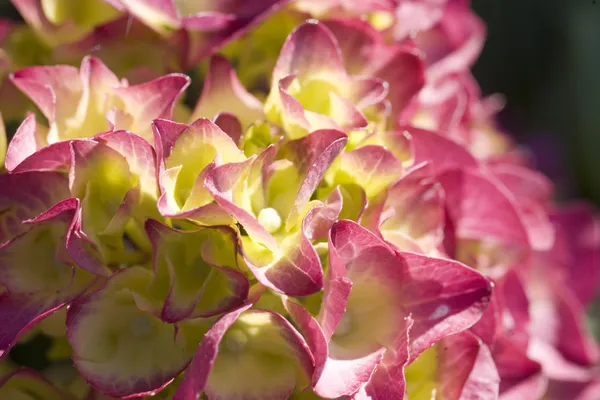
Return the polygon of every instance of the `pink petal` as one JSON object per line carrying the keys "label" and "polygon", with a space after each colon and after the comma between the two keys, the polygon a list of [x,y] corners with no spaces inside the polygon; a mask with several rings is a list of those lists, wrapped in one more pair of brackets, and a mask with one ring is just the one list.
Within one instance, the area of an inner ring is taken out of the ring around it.
{"label": "pink petal", "polygon": [[[190,78],[182,74],[169,74],[145,83],[127,87],[119,87],[114,90],[115,94],[122,98],[125,104],[125,110],[132,116],[133,120],[130,127],[123,127],[147,139],[151,138],[151,132],[149,123],[153,120],[158,118],[171,119],[176,102],[190,83]],[[122,129],[117,124],[114,129]]]}
{"label": "pink petal", "polygon": [[296,28],[288,37],[281,50],[280,55],[273,72],[272,87],[276,86],[280,79],[292,74],[302,80],[307,76],[345,76],[346,74],[340,49],[334,36],[324,25],[314,21],[309,21]]}
{"label": "pink petal", "polygon": [[393,35],[396,40],[401,40],[409,36],[432,28],[442,17],[448,0],[431,0],[419,1],[409,0],[409,1],[400,1],[395,11],[396,21],[393,28]]}
{"label": "pink petal", "polygon": [[239,119],[234,115],[230,113],[225,112],[221,112],[214,118],[214,123],[220,128],[235,142],[233,143],[239,144],[241,138],[244,130]]}
{"label": "pink petal", "polygon": [[281,153],[288,159],[293,162],[302,181],[292,209],[286,223],[296,222],[300,216],[299,214],[308,203],[312,195],[324,176],[327,170],[334,160],[343,149],[347,141],[347,137],[343,132],[332,130],[320,130],[312,133],[306,137],[288,142],[281,148]]}
{"label": "pink petal", "polygon": [[26,118],[21,124],[13,137],[9,143],[5,160],[5,167],[7,171],[12,172],[17,166],[34,153],[41,147],[38,142],[38,139],[36,133],[36,121],[35,114],[31,113],[28,113]]}
{"label": "pink petal", "polygon": [[306,235],[309,240],[315,240],[325,238],[328,234],[331,227],[338,218],[342,209],[343,198],[339,186],[333,190],[325,200],[322,206],[319,206],[316,211],[312,213],[311,217],[306,226]]}
{"label": "pink petal", "polygon": [[502,378],[501,385],[501,391],[499,399],[502,400],[520,400],[524,398],[541,398],[545,395],[547,386],[547,380],[542,373],[538,373],[522,380],[518,380],[515,382],[514,380]]}
{"label": "pink petal", "polygon": [[388,99],[392,106],[392,117],[395,119],[399,112],[401,112],[425,85],[425,69],[421,54],[414,46],[406,45],[397,45],[389,49],[383,49],[373,60],[372,67],[365,71],[368,75],[376,76],[386,81],[389,85],[389,92]]}
{"label": "pink petal", "polygon": [[370,381],[377,367],[383,360],[385,349],[381,349],[358,359],[348,360],[340,359],[332,357],[328,358],[319,381],[315,384],[314,389],[315,393],[322,397],[332,399],[338,398],[344,396],[351,396],[357,392],[364,384]]}
{"label": "pink petal", "polygon": [[374,52],[376,51],[376,47],[381,45],[381,35],[369,22],[361,19],[339,18],[334,18],[323,21],[323,22],[336,38],[344,59],[344,64],[350,74],[361,75],[365,69],[369,68],[369,63],[373,61]]}
{"label": "pink petal", "polygon": [[537,203],[545,204],[550,201],[553,195],[553,185],[549,178],[538,172],[521,166],[503,163],[489,166],[493,172],[494,176],[498,179],[513,193],[516,198],[526,198]]}
{"label": "pink petal", "polygon": [[266,231],[266,230],[250,213],[234,203],[233,198],[233,188],[241,179],[245,179],[247,172],[251,167],[255,159],[252,158],[242,162],[226,164],[216,168],[211,171],[206,178],[205,183],[205,187],[215,199],[218,204],[241,223],[252,238],[260,243],[264,244],[268,248],[273,250],[277,248],[277,244],[274,237]]}
{"label": "pink petal", "polygon": [[294,242],[289,241],[285,251],[279,250],[277,258],[265,266],[262,260],[254,258],[252,253],[243,244],[241,251],[247,265],[259,282],[276,291],[291,296],[303,296],[315,293],[323,288],[323,272],[320,260],[317,253],[305,234],[307,217],[305,219],[300,230],[294,237]]}
{"label": "pink petal", "polygon": [[307,312],[301,305],[284,297],[284,305],[286,310],[290,315],[302,334],[305,338],[314,358],[315,368],[312,378],[313,385],[316,385],[322,374],[327,360],[328,352],[328,344],[324,334],[316,319]]}
{"label": "pink petal", "polygon": [[[389,188],[377,222],[377,228],[381,233],[384,239],[401,250],[420,252],[422,250],[427,252],[438,247],[441,243],[443,238],[444,218],[444,195],[440,185],[425,172],[427,165],[420,168],[416,168],[401,178]],[[421,174],[425,175],[422,179]]]}
{"label": "pink petal", "polygon": [[592,207],[583,203],[574,203],[551,213],[551,218],[557,230],[557,237],[554,249],[548,254],[549,260],[562,269],[569,286],[573,289],[573,293],[577,296],[583,305],[587,305],[595,296],[600,280],[600,240],[600,219]]}
{"label": "pink petal", "polygon": [[[342,220],[333,225],[331,233],[331,243],[336,253],[335,259],[345,265],[349,279],[354,276],[364,279],[365,274],[373,278],[377,277],[387,285],[393,285],[396,289],[399,312],[412,319],[410,356],[413,360],[424,350],[442,338],[469,328],[480,318],[489,301],[491,290],[491,283],[478,272],[454,261],[434,258],[405,252],[394,252],[376,236],[352,221]],[[357,286],[361,281],[354,281],[352,285]]]}
{"label": "pink petal", "polygon": [[448,169],[459,168],[474,168],[478,166],[478,162],[470,153],[468,149],[461,145],[438,133],[422,129],[408,127],[407,129],[411,136],[414,149],[415,159],[415,163],[419,163],[429,161],[438,174]]}
{"label": "pink petal", "polygon": [[0,357],[2,357],[15,345],[19,338],[37,324],[37,323],[66,305],[71,299],[57,296],[53,298],[49,298],[33,294],[13,294],[5,293],[0,296],[0,320],[2,324],[0,330]]}
{"label": "pink petal", "polygon": [[126,158],[131,172],[137,176],[140,180],[141,189],[145,194],[149,195],[153,198],[156,198],[158,194],[158,185],[156,179],[156,154],[150,143],[141,137],[126,131],[116,131],[96,136],[94,140],[102,143],[115,150]]}
{"label": "pink petal", "polygon": [[509,244],[520,245],[529,244],[529,239],[522,218],[518,211],[509,194],[492,180],[479,173],[466,170],[456,170],[443,173],[438,178],[445,191],[447,208],[455,227],[457,236],[465,238],[479,239],[484,238],[493,238]]}
{"label": "pink petal", "polygon": [[22,69],[12,74],[11,77],[12,82],[36,104],[51,123],[65,115],[69,115],[76,106],[82,90],[83,90],[78,69],[74,67],[65,65],[60,65],[56,66],[35,66]]}
{"label": "pink petal", "polygon": [[492,283],[476,271],[464,265],[454,261],[434,258],[410,253],[398,253],[403,260],[411,281],[401,290],[406,302],[404,306],[407,311],[411,313],[414,324],[411,330],[411,359],[443,337],[465,330],[475,324],[481,317],[489,302],[492,288]]}
{"label": "pink petal", "polygon": [[55,204],[70,196],[68,189],[68,179],[63,175],[52,172],[28,172],[20,174],[0,174],[0,185],[3,191],[3,197],[0,201],[0,206],[4,211],[0,221],[0,243],[5,242],[30,229],[30,225],[24,224],[23,222],[34,218],[47,210]]}
{"label": "pink petal", "polygon": [[[51,229],[61,228],[68,233],[70,221],[73,217],[75,203],[70,199],[60,203],[26,223],[32,224],[32,228],[0,246],[0,281],[6,290],[0,297],[0,357],[16,343],[18,338],[41,320],[67,304],[82,294],[92,282],[92,278],[73,266],[73,261],[65,255],[64,236],[58,240],[57,247],[49,254],[25,254],[22,247],[26,245],[28,240],[39,240],[41,231],[49,234],[47,226]],[[44,266],[58,269],[57,275],[36,278]],[[41,280],[36,283],[34,279]]]}
{"label": "pink petal", "polygon": [[440,375],[440,392],[443,397],[450,400],[469,399],[497,399],[499,390],[500,378],[490,351],[486,345],[468,332],[463,332],[446,338],[441,342],[439,367]]}
{"label": "pink petal", "polygon": [[470,68],[480,53],[486,36],[486,28],[482,21],[467,6],[450,2],[447,7],[441,20],[437,26],[431,30],[418,35],[416,39],[418,46],[426,52],[428,62],[427,75],[427,81],[435,81],[449,74],[464,71]]}

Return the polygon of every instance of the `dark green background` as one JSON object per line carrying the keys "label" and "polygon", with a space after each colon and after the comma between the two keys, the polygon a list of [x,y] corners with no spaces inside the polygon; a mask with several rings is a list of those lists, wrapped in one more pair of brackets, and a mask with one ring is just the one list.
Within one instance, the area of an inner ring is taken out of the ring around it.
{"label": "dark green background", "polygon": [[508,104],[501,120],[517,137],[521,143],[529,145],[537,156],[539,167],[557,182],[560,198],[584,197],[600,205],[600,1],[588,0],[472,0],[473,7],[488,25],[488,40],[481,57],[475,66],[474,72],[485,93],[501,92],[507,96]]}

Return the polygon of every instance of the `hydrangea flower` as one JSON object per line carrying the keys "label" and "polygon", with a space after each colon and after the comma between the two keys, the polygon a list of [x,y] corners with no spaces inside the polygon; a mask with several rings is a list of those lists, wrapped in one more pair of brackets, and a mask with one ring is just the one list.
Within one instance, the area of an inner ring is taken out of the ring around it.
{"label": "hydrangea flower", "polygon": [[[0,397],[19,399],[70,399],[149,398],[185,400],[271,400],[593,399],[599,384],[598,349],[584,322],[585,309],[597,293],[600,251],[600,217],[593,207],[580,203],[565,207],[553,204],[553,184],[535,169],[495,120],[503,102],[496,96],[483,98],[469,70],[481,49],[486,29],[464,0],[322,0],[276,1],[96,0],[92,2],[14,0],[33,36],[47,51],[42,61],[10,64],[20,57],[14,46],[0,50],[0,72],[34,104],[29,108],[18,106],[19,125],[4,151],[4,123],[0,124],[0,286],[0,356],[7,360],[14,348],[39,333],[53,342],[46,354],[35,354],[52,364],[39,374],[23,367],[1,374]],[[0,37],[15,37],[10,24],[0,26]],[[100,46],[95,55],[84,55],[95,46]]]}

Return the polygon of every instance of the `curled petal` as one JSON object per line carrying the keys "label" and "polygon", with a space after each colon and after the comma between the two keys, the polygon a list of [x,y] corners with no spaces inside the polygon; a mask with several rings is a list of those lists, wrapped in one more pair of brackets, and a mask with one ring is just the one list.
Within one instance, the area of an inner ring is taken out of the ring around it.
{"label": "curled petal", "polygon": [[46,146],[46,138],[42,137],[45,133],[41,127],[36,125],[35,116],[29,113],[27,117],[19,127],[14,137],[11,141],[8,148],[5,163],[6,170],[12,173],[31,171],[63,171],[67,169],[70,161],[70,143],[66,141],[51,144]]}
{"label": "curled petal", "polygon": [[425,84],[425,67],[421,51],[411,43],[389,45],[382,40],[382,36],[369,22],[356,18],[333,18],[323,22],[336,38],[344,58],[344,64],[350,73],[363,76],[373,76],[385,81],[389,100],[392,107],[392,118],[395,119],[398,113],[402,111],[419,92]]}
{"label": "curled petal", "polygon": [[140,194],[140,203],[145,199],[153,202],[158,198],[158,184],[156,178],[156,154],[151,144],[141,137],[126,131],[113,131],[98,136],[93,139],[104,144],[117,152],[127,159],[130,172],[137,177]]}
{"label": "curled petal", "polygon": [[[253,161],[258,160],[257,164],[260,164],[261,158],[252,158],[245,161],[234,163],[230,163],[213,169],[208,175],[204,184],[206,188],[211,194],[218,204],[242,224],[252,239],[264,245],[269,249],[274,250],[278,247],[275,239],[258,221],[254,216],[243,207],[236,204],[240,195],[242,182],[247,178],[253,166]],[[268,154],[267,150],[263,154]]]}
{"label": "curled petal", "polygon": [[169,74],[145,83],[127,87],[120,87],[115,89],[115,93],[121,98],[125,105],[124,111],[130,115],[131,119],[126,126],[119,126],[118,121],[112,121],[114,129],[127,129],[147,139],[152,139],[152,132],[149,123],[153,120],[159,118],[164,118],[168,119],[172,118],[173,112],[176,102],[190,84],[190,78],[182,74]]}
{"label": "curled petal", "polygon": [[[443,205],[444,199],[440,185],[428,176],[428,164],[421,167],[416,167],[388,188],[383,200],[378,198],[373,203],[361,222],[375,232],[380,232],[384,239],[399,249],[419,252],[423,251],[427,252],[437,248],[443,239],[444,213]],[[421,173],[425,177],[420,177]]]}
{"label": "curled petal", "polygon": [[306,226],[309,216],[304,219],[301,229],[288,235],[273,251],[268,250],[243,237],[241,252],[248,267],[259,281],[264,285],[278,292],[292,296],[303,296],[318,292],[323,286],[323,271],[319,257],[311,243],[306,236]]}
{"label": "curled petal", "polygon": [[226,112],[220,112],[214,119],[215,124],[229,136],[235,143],[239,145],[244,130],[240,121],[236,116],[230,113]]}
{"label": "curled petal", "polygon": [[[202,228],[196,231],[177,231],[153,220],[147,220],[146,229],[153,243],[154,251],[153,259],[155,276],[153,286],[155,290],[168,289],[168,292],[163,294],[166,298],[160,317],[167,322],[175,322],[184,318],[208,317],[219,314],[240,305],[248,296],[249,284],[246,278],[236,268],[234,234],[223,229]],[[171,282],[167,289],[164,285],[165,281]],[[148,290],[153,291],[152,287]]]}
{"label": "curled petal", "polygon": [[59,173],[51,172],[28,172],[19,174],[0,174],[0,185],[3,189],[0,206],[3,211],[0,220],[0,244],[28,230],[32,227],[22,222],[34,218],[62,200],[69,197],[68,184],[67,178]]}
{"label": "curled petal", "polygon": [[281,155],[294,163],[298,173],[300,184],[292,207],[286,221],[286,229],[291,229],[300,218],[313,193],[325,175],[327,170],[346,145],[347,140],[347,136],[340,131],[330,130],[322,130],[314,132],[303,138],[291,141],[285,144],[280,153]]}
{"label": "curled petal", "polygon": [[306,235],[309,240],[315,240],[327,237],[330,229],[334,222],[338,219],[343,207],[343,196],[339,186],[333,190],[325,200],[322,206],[318,206],[317,211],[312,214],[312,217],[306,227]]}
{"label": "curled petal", "polygon": [[[0,282],[5,289],[0,298],[0,351],[2,355],[14,345],[18,338],[41,320],[67,304],[82,294],[93,281],[92,276],[83,269],[75,267],[73,260],[67,254],[65,242],[77,204],[72,199],[61,202],[35,219],[28,221],[32,226],[29,230],[4,243],[0,248]],[[32,247],[37,248],[36,252],[30,252]]]}
{"label": "curled petal", "polygon": [[[219,221],[223,224],[229,224],[230,220],[214,207],[212,195],[204,188],[204,182],[207,176],[214,170],[215,166],[231,162],[242,162],[245,157],[228,135],[208,119],[200,118],[191,125],[187,125],[165,120],[154,120],[154,127],[159,163],[161,194],[159,201],[159,208],[162,214],[170,217],[189,218],[205,224],[210,220],[211,224]],[[217,215],[211,216],[211,211],[217,211]]]}
{"label": "curled petal", "polygon": [[38,150],[38,142],[36,132],[36,121],[35,114],[31,113],[28,113],[26,118],[21,124],[10,142],[6,153],[5,166],[6,170],[10,172],[14,169],[24,160]]}

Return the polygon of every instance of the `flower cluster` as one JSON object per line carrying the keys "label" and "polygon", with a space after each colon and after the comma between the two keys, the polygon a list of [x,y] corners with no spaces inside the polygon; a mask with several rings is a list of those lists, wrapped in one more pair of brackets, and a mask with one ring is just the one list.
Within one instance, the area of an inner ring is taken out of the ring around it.
{"label": "flower cluster", "polygon": [[335,399],[356,400],[503,399],[592,400],[600,389],[599,350],[585,324],[585,309],[595,295],[600,271],[600,220],[595,210],[582,203],[560,206],[553,203],[553,187],[494,120],[503,99],[482,96],[469,70],[485,42],[485,27],[465,0],[89,0],[12,0],[27,24],[0,22],[0,100],[5,120],[19,124],[7,147],[0,182],[0,355],[39,332],[53,339],[46,356],[52,363],[41,375],[29,369],[14,369],[4,356],[0,395],[2,399],[95,399],[147,397],[182,400],[284,400]]}

